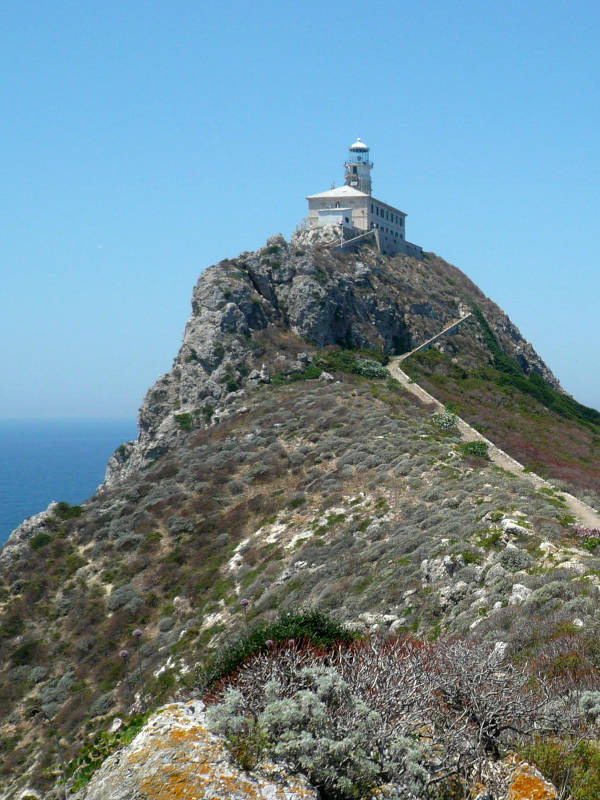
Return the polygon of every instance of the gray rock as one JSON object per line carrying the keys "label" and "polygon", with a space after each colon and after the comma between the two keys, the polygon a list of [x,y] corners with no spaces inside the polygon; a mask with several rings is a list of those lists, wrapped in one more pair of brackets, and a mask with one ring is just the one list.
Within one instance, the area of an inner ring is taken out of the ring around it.
{"label": "gray rock", "polygon": [[532,593],[532,590],[525,586],[517,583],[512,586],[512,590],[508,602],[511,605],[521,605],[525,603]]}
{"label": "gray rock", "polygon": [[523,526],[518,524],[514,519],[505,518],[501,520],[500,525],[504,533],[511,535],[531,535],[531,531]]}
{"label": "gray rock", "polygon": [[461,555],[455,556],[446,555],[446,556],[430,559],[426,559],[422,561],[420,566],[422,578],[424,582],[429,584],[443,582],[449,577],[454,576],[457,571],[465,566],[464,558]]}
{"label": "gray rock", "polygon": [[507,572],[500,563],[496,563],[487,571],[484,582],[487,586],[506,576]]}
{"label": "gray rock", "polygon": [[115,704],[115,695],[112,690],[97,697],[92,703],[89,710],[90,717],[104,716],[104,715],[108,714]]}
{"label": "gray rock", "polygon": [[159,630],[163,633],[169,631],[174,627],[175,621],[173,617],[167,616],[160,619],[158,626]]}
{"label": "gray rock", "polygon": [[328,372],[324,371],[320,375],[319,379],[320,381],[330,383],[334,381],[335,381],[335,377]]}
{"label": "gray rock", "polygon": [[452,584],[442,587],[439,591],[439,597],[440,607],[444,609],[459,602],[465,597],[468,591],[468,584],[463,581],[458,581],[454,584]]}

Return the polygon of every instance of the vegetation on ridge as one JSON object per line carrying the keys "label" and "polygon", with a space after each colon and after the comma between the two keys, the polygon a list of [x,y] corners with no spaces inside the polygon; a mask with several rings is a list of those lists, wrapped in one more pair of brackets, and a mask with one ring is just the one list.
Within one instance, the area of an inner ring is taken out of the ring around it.
{"label": "vegetation on ridge", "polygon": [[[357,255],[301,251],[282,242],[206,271],[194,295],[193,317],[173,369],[150,390],[141,412],[142,444],[120,448],[114,463],[128,469],[80,508],[61,505],[16,550],[0,579],[0,703],[7,711],[0,723],[0,785],[49,792],[61,774],[58,741],[67,761],[80,757],[95,763],[118,738],[108,733],[116,716],[128,720],[174,696],[183,698],[229,670],[240,676],[254,660],[278,655],[292,638],[299,652],[321,653],[353,629],[401,642],[418,640],[422,651],[442,651],[448,638],[472,641],[485,654],[498,643],[518,671],[528,662],[563,691],[595,691],[600,684],[598,629],[600,554],[594,529],[576,529],[559,491],[542,491],[497,467],[462,441],[453,412],[468,417],[506,450],[520,457],[505,441],[514,431],[528,467],[545,460],[571,468],[568,478],[598,479],[595,421],[558,413],[535,398],[531,370],[540,369],[551,386],[552,374],[499,311],[458,271],[431,255],[426,263],[400,257],[390,260],[367,248]],[[414,401],[385,371],[385,356],[437,332],[474,296],[493,337],[471,318],[435,349],[409,360],[406,366],[449,407],[440,415]],[[204,341],[203,297],[219,319],[214,340]],[[120,656],[138,629],[144,633],[130,666]],[[525,366],[520,376],[494,355],[493,346]],[[56,740],[39,721],[39,711],[51,718]],[[313,380],[323,371],[333,372],[336,380]],[[256,739],[246,750],[266,744],[260,730]]]}

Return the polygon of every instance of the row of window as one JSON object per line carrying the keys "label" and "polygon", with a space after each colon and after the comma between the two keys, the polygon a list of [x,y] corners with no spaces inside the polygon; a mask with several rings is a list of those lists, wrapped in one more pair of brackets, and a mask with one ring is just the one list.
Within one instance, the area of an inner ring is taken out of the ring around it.
{"label": "row of window", "polygon": [[385,233],[398,239],[398,238],[403,239],[403,234],[402,234],[380,225],[377,223],[373,223],[373,227],[378,229]]}
{"label": "row of window", "polygon": [[404,219],[399,215],[395,214],[385,209],[379,207],[375,207],[373,203],[371,203],[371,213],[373,213],[401,226]]}

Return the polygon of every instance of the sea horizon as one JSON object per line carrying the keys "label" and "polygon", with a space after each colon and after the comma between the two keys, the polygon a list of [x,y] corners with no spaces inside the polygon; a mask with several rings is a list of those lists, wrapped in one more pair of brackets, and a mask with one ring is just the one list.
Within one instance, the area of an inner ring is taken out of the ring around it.
{"label": "sea horizon", "polygon": [[103,479],[108,459],[119,445],[136,437],[137,425],[136,420],[124,418],[57,417],[53,418],[0,418],[0,547],[13,530],[27,518],[44,510],[52,501],[65,501],[71,504],[79,504],[91,497]]}

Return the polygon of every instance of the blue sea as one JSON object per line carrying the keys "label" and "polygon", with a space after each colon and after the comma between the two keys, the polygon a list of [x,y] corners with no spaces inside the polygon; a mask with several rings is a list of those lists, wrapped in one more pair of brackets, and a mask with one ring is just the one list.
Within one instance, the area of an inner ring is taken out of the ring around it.
{"label": "blue sea", "polygon": [[87,420],[20,420],[0,421],[0,545],[7,539],[11,531],[27,517],[44,510],[51,501],[64,501],[77,505],[92,495],[103,479],[108,458],[121,443],[134,439],[138,433],[134,420]]}

